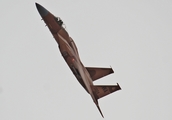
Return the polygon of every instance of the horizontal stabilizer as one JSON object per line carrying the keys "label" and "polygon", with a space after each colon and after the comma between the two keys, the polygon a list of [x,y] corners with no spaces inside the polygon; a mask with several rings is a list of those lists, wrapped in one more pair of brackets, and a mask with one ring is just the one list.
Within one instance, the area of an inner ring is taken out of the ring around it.
{"label": "horizontal stabilizer", "polygon": [[117,82],[117,85],[97,85],[93,86],[93,89],[95,97],[98,99],[103,97],[114,92],[118,90],[121,90],[121,88]]}
{"label": "horizontal stabilizer", "polygon": [[98,68],[90,67],[86,67],[86,68],[90,75],[93,81],[94,81],[100,78],[115,72],[113,70],[112,68]]}
{"label": "horizontal stabilizer", "polygon": [[99,106],[100,105],[96,105],[102,117],[104,118],[103,114]]}

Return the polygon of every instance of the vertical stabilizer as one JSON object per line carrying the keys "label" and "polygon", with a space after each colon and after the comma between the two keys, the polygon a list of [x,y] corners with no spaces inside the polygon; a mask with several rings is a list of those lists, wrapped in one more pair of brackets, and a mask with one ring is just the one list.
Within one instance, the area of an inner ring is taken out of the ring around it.
{"label": "vertical stabilizer", "polygon": [[121,88],[117,82],[117,85],[96,85],[92,87],[94,88],[92,88],[94,92],[94,94],[96,98],[97,99],[101,98],[116,91],[121,90]]}
{"label": "vertical stabilizer", "polygon": [[114,73],[113,69],[111,68],[102,68],[90,67],[86,67],[86,68],[90,75],[93,81],[94,81],[103,77],[110,74]]}

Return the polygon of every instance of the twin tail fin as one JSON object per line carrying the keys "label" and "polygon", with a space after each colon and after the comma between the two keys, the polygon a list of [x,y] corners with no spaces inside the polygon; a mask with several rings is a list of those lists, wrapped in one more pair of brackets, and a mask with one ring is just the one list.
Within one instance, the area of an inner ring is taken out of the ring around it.
{"label": "twin tail fin", "polygon": [[94,81],[107,75],[114,73],[113,69],[111,68],[102,68],[90,67],[86,67],[87,71],[89,72],[90,76],[92,79]]}
{"label": "twin tail fin", "polygon": [[120,90],[121,90],[121,88],[117,82],[117,85],[96,85],[92,86],[92,89],[94,94],[97,99],[99,99],[114,92]]}

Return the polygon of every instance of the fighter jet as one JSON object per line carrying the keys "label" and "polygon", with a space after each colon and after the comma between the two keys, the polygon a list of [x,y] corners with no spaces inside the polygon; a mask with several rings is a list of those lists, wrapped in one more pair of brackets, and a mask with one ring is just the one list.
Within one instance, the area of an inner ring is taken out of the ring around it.
{"label": "fighter jet", "polygon": [[110,68],[85,67],[82,63],[80,59],[78,51],[74,41],[73,40],[65,29],[63,25],[64,24],[62,20],[58,17],[55,16],[41,5],[37,3],[35,3],[38,11],[40,15],[44,21],[46,25],[49,29],[57,43],[62,56],[73,73],[76,78],[89,95],[90,94],[93,101],[96,105],[102,117],[104,117],[101,111],[97,100],[111,93],[121,89],[118,83],[116,84],[118,85],[94,85],[93,82],[94,81],[105,76],[115,72]]}

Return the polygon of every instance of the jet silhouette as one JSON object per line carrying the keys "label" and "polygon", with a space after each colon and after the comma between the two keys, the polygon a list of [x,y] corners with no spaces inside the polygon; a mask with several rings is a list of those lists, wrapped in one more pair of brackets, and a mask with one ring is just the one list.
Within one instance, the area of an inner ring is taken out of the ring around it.
{"label": "jet silhouette", "polygon": [[54,38],[58,44],[59,49],[64,59],[75,76],[76,78],[82,86],[91,96],[98,109],[102,116],[103,117],[104,117],[101,111],[97,100],[111,93],[121,89],[118,83],[116,84],[118,85],[94,85],[93,82],[94,81],[105,76],[110,74],[114,72],[112,68],[103,68],[89,67],[85,67],[82,63],[79,57],[78,51],[74,41],[73,40],[63,26],[63,21],[58,17],[56,17],[46,9],[44,7],[37,3],[35,3],[38,11],[44,21],[52,34]]}

